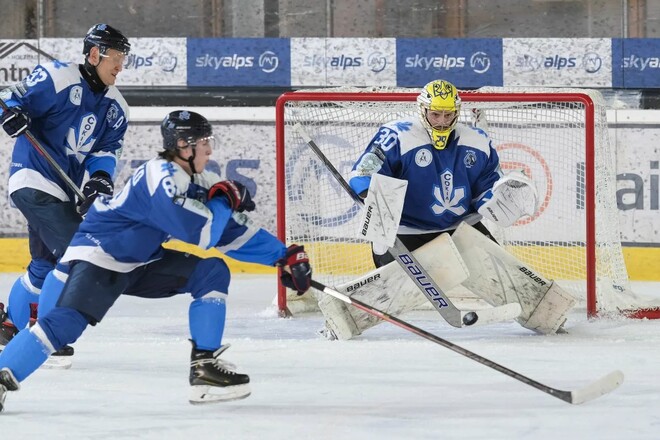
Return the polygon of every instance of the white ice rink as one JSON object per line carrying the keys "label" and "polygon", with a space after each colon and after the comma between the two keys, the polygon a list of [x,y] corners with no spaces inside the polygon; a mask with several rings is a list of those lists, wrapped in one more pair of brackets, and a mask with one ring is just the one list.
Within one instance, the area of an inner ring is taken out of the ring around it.
{"label": "white ice rink", "polygon": [[[385,323],[353,341],[331,343],[315,335],[322,324],[321,315],[280,320],[270,304],[275,292],[275,276],[235,277],[232,284],[225,341],[233,344],[226,357],[251,377],[253,395],[242,401],[194,407],[187,402],[189,346],[187,324],[188,296],[155,301],[122,297],[100,325],[89,329],[75,345],[74,366],[69,370],[40,370],[24,382],[20,391],[8,395],[5,412],[0,415],[0,436],[4,439],[309,439],[508,439],[600,439],[660,439],[660,321],[587,321],[582,310],[574,312],[567,323],[568,335],[535,336],[514,323],[462,330],[451,328],[432,312],[420,312],[404,317],[414,324],[529,377],[556,388],[574,390],[617,368],[625,373],[625,383],[612,393],[581,406],[572,406],[451,351]],[[15,276],[0,275],[0,300],[4,301]],[[660,284],[635,284],[636,291],[660,292]]]}

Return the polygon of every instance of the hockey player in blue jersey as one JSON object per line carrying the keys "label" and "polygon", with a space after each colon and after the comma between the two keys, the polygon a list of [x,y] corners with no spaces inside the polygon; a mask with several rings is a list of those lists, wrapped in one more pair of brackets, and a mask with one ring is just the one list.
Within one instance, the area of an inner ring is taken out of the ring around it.
{"label": "hockey player in blue jersey", "polygon": [[[352,168],[349,185],[361,197],[367,197],[373,174],[379,174],[408,181],[397,236],[409,251],[413,251],[432,241],[444,233],[453,234],[463,221],[491,240],[495,241],[489,230],[480,222],[483,217],[500,227],[509,227],[520,218],[534,213],[536,208],[536,190],[533,182],[521,172],[502,173],[498,156],[487,133],[478,127],[459,123],[461,100],[455,85],[443,80],[435,80],[425,85],[417,99],[419,112],[417,116],[388,122],[382,125]],[[377,320],[363,319],[366,313],[348,308],[336,299],[326,296],[319,301],[319,306],[326,319],[326,327],[320,332],[329,339],[350,339],[376,324]],[[418,288],[412,285],[412,291],[400,289],[396,307],[382,301],[382,291],[364,289],[359,300],[378,305],[389,313],[403,313],[414,308]],[[372,255],[376,267],[381,268],[394,261],[387,245],[373,242]]]}
{"label": "hockey player in blue jersey", "polygon": [[164,147],[158,158],[148,161],[137,169],[121,191],[112,198],[100,198],[96,200],[72,240],[61,261],[71,265],[70,273],[56,307],[42,313],[34,326],[17,334],[0,355],[0,408],[7,390],[14,390],[58,348],[76,340],[88,325],[100,322],[117,298],[123,294],[151,298],[161,298],[190,292],[189,322],[192,347],[190,371],[191,403],[202,403],[245,398],[250,394],[249,377],[235,371],[233,366],[221,357],[228,346],[222,344],[226,310],[225,300],[229,292],[230,272],[222,258],[201,258],[187,253],[164,249],[161,245],[172,237],[206,249],[214,247],[239,260],[284,267],[281,283],[303,294],[311,284],[311,268],[303,246],[286,246],[265,230],[254,227],[243,212],[253,210],[255,206],[246,187],[234,181],[220,181],[217,175],[203,171],[211,155],[212,129],[207,120],[198,114],[184,110],[170,113],[161,124]]}
{"label": "hockey player in blue jersey", "polygon": [[[99,194],[112,194],[116,162],[122,146],[129,116],[127,103],[114,85],[130,47],[128,39],[119,31],[105,24],[97,24],[88,31],[83,42],[84,65],[56,61],[38,65],[28,77],[21,82],[4,90],[0,95],[9,108],[0,118],[3,129],[16,140],[12,155],[8,191],[13,203],[27,219],[31,260],[25,274],[17,280],[10,291],[7,314],[0,307],[0,350],[21,329],[25,328],[30,318],[31,307],[40,301],[39,295],[46,277],[50,280],[56,275],[52,270],[66,248],[86,211]],[[74,192],[23,134],[28,129],[74,184],[80,187],[87,172],[89,178],[81,189],[85,199],[76,201]],[[73,355],[73,347],[65,347],[58,354]]]}
{"label": "hockey player in blue jersey", "polygon": [[[349,183],[356,193],[364,197],[368,190],[372,174],[377,173],[408,181],[399,231],[399,238],[409,250],[415,250],[444,232],[453,232],[461,222],[466,222],[491,238],[490,233],[480,221],[484,211],[483,207],[492,197],[492,187],[502,176],[498,156],[487,134],[482,130],[458,123],[461,101],[455,85],[443,80],[436,80],[427,84],[418,97],[419,117],[396,120],[382,125],[354,166]],[[380,267],[394,260],[387,252],[387,247],[373,243],[372,248],[375,267]]]}

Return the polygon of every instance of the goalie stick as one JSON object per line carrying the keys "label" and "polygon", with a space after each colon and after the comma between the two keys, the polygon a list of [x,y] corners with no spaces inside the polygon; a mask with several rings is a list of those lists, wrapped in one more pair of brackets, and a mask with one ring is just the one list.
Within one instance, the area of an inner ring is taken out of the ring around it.
{"label": "goalie stick", "polygon": [[[475,324],[479,318],[478,313],[474,311],[462,311],[457,308],[414,256],[397,237],[394,245],[388,251],[443,318],[451,325],[458,328]],[[293,127],[319,158],[337,181],[356,203],[362,206],[364,202],[349,185],[332,163],[328,160],[315,142],[298,122]]]}
{"label": "goalie stick", "polygon": [[[32,134],[28,129],[23,133],[33,146],[48,162],[57,173],[62,180],[70,187],[81,201],[84,201],[86,198],[80,189],[71,179],[53,158],[44,148],[41,144]],[[5,100],[0,99],[0,108],[2,108],[3,112],[10,110],[4,101]]]}
{"label": "goalie stick", "polygon": [[623,382],[624,378],[622,371],[616,370],[601,378],[577,390],[567,391],[553,388],[521,374],[433,334],[377,309],[328,287],[312,279],[311,283],[312,287],[350,305],[428,340],[451,350],[459,354],[497,371],[565,402],[576,405],[591,401],[616,389]]}

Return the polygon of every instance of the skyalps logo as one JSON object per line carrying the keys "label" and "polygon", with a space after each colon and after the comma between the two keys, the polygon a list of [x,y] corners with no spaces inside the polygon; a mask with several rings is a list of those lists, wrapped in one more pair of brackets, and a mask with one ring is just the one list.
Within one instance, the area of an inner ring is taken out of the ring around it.
{"label": "skyalps logo", "polygon": [[359,56],[353,57],[342,54],[338,56],[332,56],[316,55],[309,56],[305,56],[303,60],[303,67],[314,67],[318,72],[322,71],[324,67],[333,69],[342,70],[359,67],[364,64],[363,58]]}
{"label": "skyalps logo", "polygon": [[622,59],[622,67],[625,69],[633,69],[643,71],[648,68],[653,69],[660,69],[660,57],[647,57],[631,54],[631,55]]}
{"label": "skyalps logo", "polygon": [[601,57],[596,53],[592,52],[588,52],[581,58],[578,56],[563,56],[558,54],[550,55],[535,55],[527,54],[517,57],[514,66],[524,71],[534,71],[544,69],[560,71],[578,68],[582,68],[586,72],[591,74],[596,73],[601,69],[603,62]]}
{"label": "skyalps logo", "polygon": [[426,71],[431,70],[444,70],[459,69],[465,67],[466,59],[465,57],[456,57],[445,54],[442,56],[438,56],[428,57],[417,54],[413,57],[405,57],[405,68],[421,68]]}
{"label": "skyalps logo", "polygon": [[270,51],[266,51],[260,55],[258,60],[258,64],[261,69],[265,73],[271,73],[278,69],[279,63],[279,58],[274,52]]}
{"label": "skyalps logo", "polygon": [[387,66],[387,58],[383,53],[379,52],[374,52],[368,56],[367,61],[367,65],[372,72],[377,73],[382,72]]}
{"label": "skyalps logo", "polygon": [[163,72],[173,72],[178,64],[178,59],[176,55],[168,50],[161,53],[153,53],[149,55],[134,53],[129,54],[124,63],[124,69],[131,69],[138,70],[155,66],[159,67]]}
{"label": "skyalps logo", "polygon": [[480,74],[486,73],[489,69],[491,64],[490,58],[485,52],[479,51],[473,54],[470,59],[470,66],[475,73]]}
{"label": "skyalps logo", "polygon": [[208,53],[198,57],[195,60],[195,67],[202,68],[211,68],[215,70],[223,68],[238,70],[242,68],[249,68],[254,66],[254,56],[243,56],[236,53],[226,56],[215,56]]}
{"label": "skyalps logo", "polygon": [[433,194],[436,200],[431,206],[431,209],[435,215],[442,215],[448,212],[456,216],[463,215],[466,211],[465,207],[461,205],[462,202],[465,197],[465,188],[463,187],[454,188],[453,175],[447,168],[440,176],[441,186],[434,185],[433,190]]}

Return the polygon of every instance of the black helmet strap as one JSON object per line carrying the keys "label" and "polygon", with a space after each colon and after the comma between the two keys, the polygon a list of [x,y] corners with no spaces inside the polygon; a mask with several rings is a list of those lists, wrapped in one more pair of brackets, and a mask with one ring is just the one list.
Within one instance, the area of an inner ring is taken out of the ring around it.
{"label": "black helmet strap", "polygon": [[98,93],[104,91],[107,87],[103,82],[99,76],[95,66],[92,65],[86,57],[84,65],[79,65],[79,69],[83,77],[89,85],[94,93]]}
{"label": "black helmet strap", "polygon": [[[196,168],[195,170],[194,160],[196,156],[196,142],[193,138],[189,137],[188,139],[179,138],[187,142],[186,147],[179,148],[177,145],[176,152],[177,156],[182,160],[187,161],[190,167],[192,173],[191,177],[191,181],[193,181],[193,175],[197,173]],[[187,148],[188,147],[192,147],[192,155],[186,159],[181,156],[179,150],[183,148]]]}

